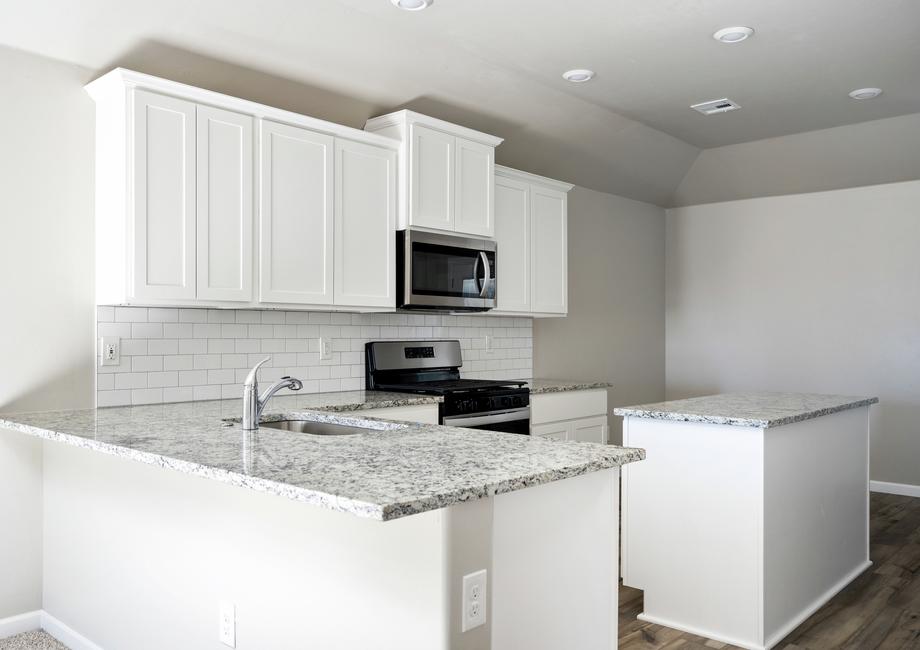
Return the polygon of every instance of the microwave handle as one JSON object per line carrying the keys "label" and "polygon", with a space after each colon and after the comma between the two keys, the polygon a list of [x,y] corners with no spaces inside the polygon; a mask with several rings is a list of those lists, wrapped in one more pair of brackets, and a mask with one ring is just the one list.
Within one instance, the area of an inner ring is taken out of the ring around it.
{"label": "microwave handle", "polygon": [[484,265],[485,273],[483,280],[482,288],[480,293],[480,297],[485,298],[489,288],[489,283],[491,279],[491,269],[487,254],[482,251],[479,252],[480,258],[477,259],[475,268],[478,268],[479,259],[482,259]]}

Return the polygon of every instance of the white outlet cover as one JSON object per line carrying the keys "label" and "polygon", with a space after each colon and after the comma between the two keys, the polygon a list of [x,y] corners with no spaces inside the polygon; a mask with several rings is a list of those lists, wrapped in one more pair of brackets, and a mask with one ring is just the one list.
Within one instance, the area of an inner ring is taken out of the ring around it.
{"label": "white outlet cover", "polygon": [[481,570],[464,576],[462,583],[462,604],[461,631],[465,632],[485,624],[487,620],[487,570]]}
{"label": "white outlet cover", "polygon": [[225,645],[235,649],[235,608],[234,604],[227,601],[221,601],[220,607],[219,641]]}
{"label": "white outlet cover", "polygon": [[120,363],[120,337],[101,337],[100,342],[100,366],[118,366]]}

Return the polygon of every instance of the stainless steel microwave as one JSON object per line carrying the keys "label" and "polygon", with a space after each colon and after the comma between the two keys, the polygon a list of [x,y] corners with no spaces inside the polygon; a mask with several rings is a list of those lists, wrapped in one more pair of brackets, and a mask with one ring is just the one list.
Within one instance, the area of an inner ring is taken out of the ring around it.
{"label": "stainless steel microwave", "polygon": [[496,259],[497,247],[494,241],[447,234],[440,234],[410,229],[397,231],[397,307],[403,309],[449,311],[485,311],[495,307],[496,293]]}

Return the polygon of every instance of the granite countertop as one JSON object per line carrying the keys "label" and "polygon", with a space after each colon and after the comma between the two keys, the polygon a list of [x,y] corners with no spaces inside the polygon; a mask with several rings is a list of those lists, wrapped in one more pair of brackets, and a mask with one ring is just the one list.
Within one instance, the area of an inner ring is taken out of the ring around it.
{"label": "granite countertop", "polygon": [[545,379],[532,379],[527,381],[531,394],[541,394],[582,390],[603,389],[611,387],[611,383],[600,381],[583,381],[567,380]]}
{"label": "granite countertop", "polygon": [[429,396],[359,392],[275,397],[270,403],[262,419],[303,419],[368,427],[368,432],[352,436],[319,436],[266,428],[248,434],[226,418],[239,418],[242,400],[228,400],[5,415],[0,416],[0,425],[34,436],[277,495],[334,510],[384,521],[609,468],[644,459],[644,450],[589,443],[552,441],[526,436],[414,423],[402,423],[359,417],[361,409],[437,402]]}
{"label": "granite countertop", "polygon": [[615,415],[676,421],[697,422],[748,427],[767,428],[776,427],[877,403],[878,397],[847,396],[799,393],[756,392],[752,393],[729,393],[627,407],[614,408]]}

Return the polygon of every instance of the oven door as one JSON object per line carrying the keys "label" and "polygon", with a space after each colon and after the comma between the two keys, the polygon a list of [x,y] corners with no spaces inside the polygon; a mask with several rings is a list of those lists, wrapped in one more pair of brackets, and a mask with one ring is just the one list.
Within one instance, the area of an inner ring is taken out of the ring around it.
{"label": "oven door", "polygon": [[397,270],[398,306],[404,309],[440,309],[456,311],[484,311],[495,307],[496,291],[496,245],[494,241],[439,234],[409,229],[397,232],[397,258],[400,262]]}
{"label": "oven door", "polygon": [[495,411],[480,413],[449,416],[443,417],[441,423],[445,426],[450,426],[530,435],[530,406],[503,411]]}

